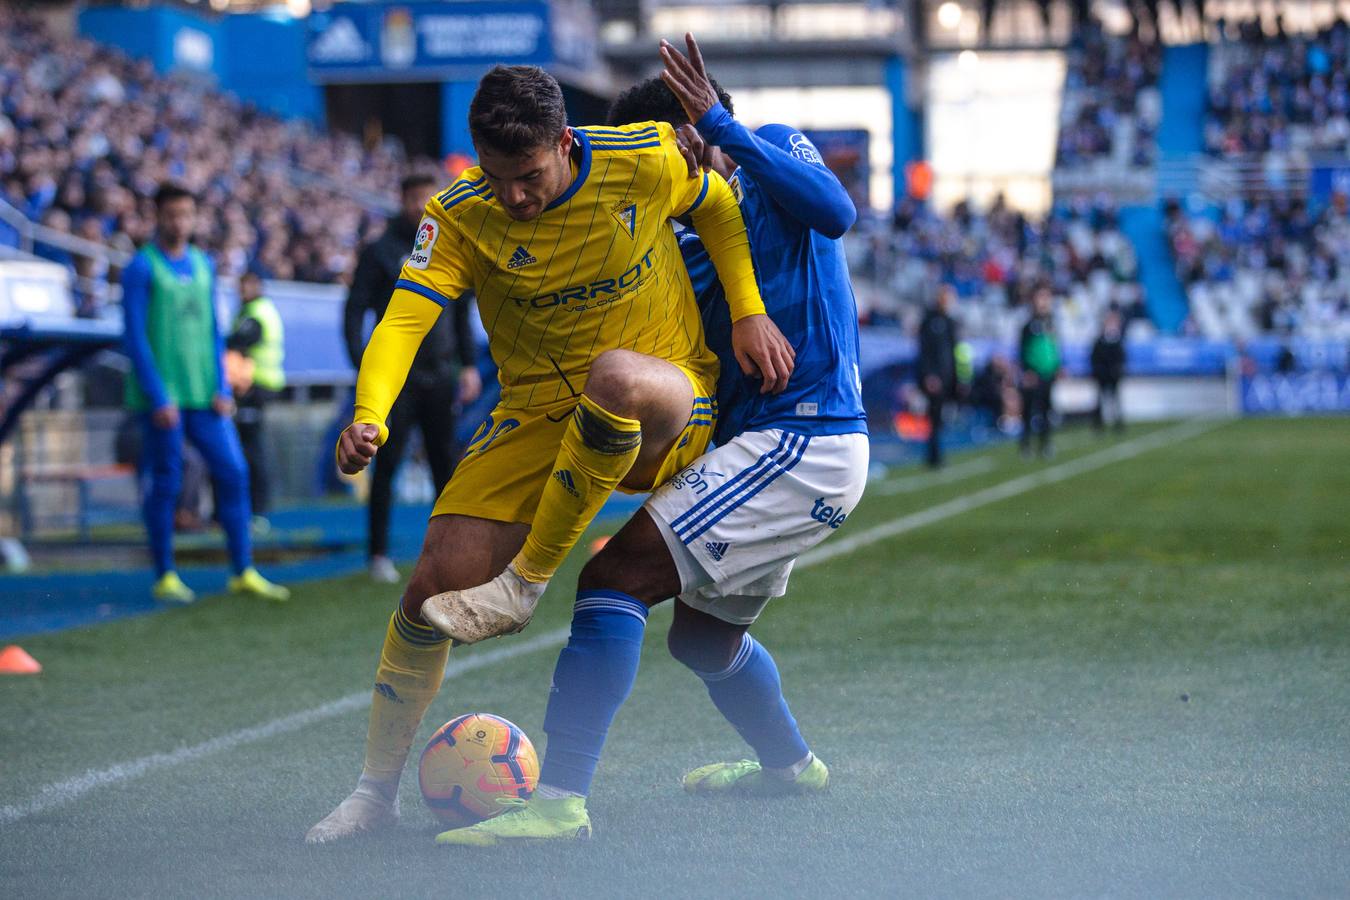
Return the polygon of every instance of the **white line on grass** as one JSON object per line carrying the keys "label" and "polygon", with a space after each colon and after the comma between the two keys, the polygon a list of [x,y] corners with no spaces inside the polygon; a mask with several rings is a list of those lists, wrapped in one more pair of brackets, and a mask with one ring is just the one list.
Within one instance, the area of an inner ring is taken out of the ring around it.
{"label": "white line on grass", "polygon": [[[1044,485],[1052,484],[1192,437],[1218,426],[1215,421],[1194,421],[1132,439],[1103,450],[986,488],[877,526],[835,540],[802,556],[797,568],[807,568],[889,538]],[[30,801],[0,808],[0,825],[8,825],[69,803],[96,788],[134,779],[155,770],[171,767],[219,752],[301,729],[324,720],[360,710],[370,703],[370,691],[361,691],[300,712],[173,751],[149,755],[44,786]],[[448,680],[540,650],[561,645],[568,638],[569,628],[561,628],[449,662],[443,680]]]}
{"label": "white line on grass", "polygon": [[1003,482],[832,541],[805,554],[799,559],[798,568],[813,565],[845,555],[861,548],[974,509],[1125,460],[1149,451],[1188,439],[1217,427],[1219,422],[1215,420],[1191,421],[1135,438],[1085,456]]}
{"label": "white line on grass", "polygon": [[[369,705],[372,693],[368,690],[348,695],[334,701],[253,727],[243,729],[191,746],[165,753],[157,753],[98,770],[90,770],[81,775],[45,786],[30,801],[0,808],[0,825],[7,825],[71,802],[95,788],[136,778],[153,770],[175,766],[218,752],[298,730],[324,720],[359,710]],[[450,661],[443,677],[447,680],[542,649],[562,644],[568,637],[569,629],[561,627],[521,641]]]}
{"label": "white line on grass", "polygon": [[933,486],[950,483],[988,472],[994,468],[996,464],[992,458],[984,457],[960,463],[939,471],[912,475],[892,480],[883,480],[867,489],[867,493],[872,494],[890,495],[913,492]]}

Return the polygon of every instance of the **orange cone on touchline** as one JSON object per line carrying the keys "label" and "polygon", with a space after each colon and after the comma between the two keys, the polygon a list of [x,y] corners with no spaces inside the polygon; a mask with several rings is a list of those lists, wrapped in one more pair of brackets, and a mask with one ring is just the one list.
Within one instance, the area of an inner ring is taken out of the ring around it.
{"label": "orange cone on touchline", "polygon": [[17,645],[9,645],[0,651],[0,674],[39,674],[42,670],[42,666],[29,654]]}

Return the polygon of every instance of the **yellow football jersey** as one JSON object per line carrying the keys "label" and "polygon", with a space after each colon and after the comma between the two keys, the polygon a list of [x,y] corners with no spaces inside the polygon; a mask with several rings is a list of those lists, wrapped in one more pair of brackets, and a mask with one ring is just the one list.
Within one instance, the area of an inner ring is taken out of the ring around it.
{"label": "yellow football jersey", "polygon": [[722,277],[735,318],[763,310],[750,261],[748,243],[736,199],[725,181],[714,172],[691,177],[668,124],[645,123],[614,128],[573,128],[575,177],[568,189],[532,221],[515,221],[498,204],[485,176],[476,166],[430,201],[390,304],[363,358],[356,421],[382,423],[403,382],[413,353],[443,306],[471,290],[475,293],[502,387],[502,406],[525,409],[553,404],[581,392],[593,359],[606,349],[626,349],[662,358],[715,380],[717,361],[704,343],[701,319],[669,218],[691,215]]}

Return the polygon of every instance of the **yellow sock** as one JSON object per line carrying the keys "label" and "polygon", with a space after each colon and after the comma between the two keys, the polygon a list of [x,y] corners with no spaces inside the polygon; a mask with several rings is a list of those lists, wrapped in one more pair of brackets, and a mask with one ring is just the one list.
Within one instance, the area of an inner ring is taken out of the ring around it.
{"label": "yellow sock", "polygon": [[401,777],[414,737],[427,709],[439,690],[448,656],[451,641],[428,626],[415,623],[408,619],[400,606],[391,618],[377,669],[368,729],[364,774],[381,782]]}
{"label": "yellow sock", "polygon": [[518,572],[526,579],[538,582],[549,580],[607,499],[629,471],[637,458],[641,443],[640,422],[610,413],[583,395],[566,429],[551,475],[545,487],[529,533],[521,551],[514,561]]}

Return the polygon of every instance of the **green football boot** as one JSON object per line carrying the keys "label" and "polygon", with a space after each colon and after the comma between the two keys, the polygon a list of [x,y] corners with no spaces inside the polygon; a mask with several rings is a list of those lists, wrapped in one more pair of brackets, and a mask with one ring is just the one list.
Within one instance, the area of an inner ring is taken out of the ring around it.
{"label": "green football boot", "polygon": [[249,567],[238,575],[229,579],[228,586],[230,592],[246,594],[274,602],[286,602],[290,596],[290,592],[288,588],[271,582],[266,579],[254,567]]}
{"label": "green football boot", "polygon": [[195,592],[184,583],[175,571],[170,570],[160,577],[155,583],[152,590],[152,594],[155,599],[167,602],[189,604],[195,601],[196,597]]}
{"label": "green football boot", "polygon": [[727,763],[715,763],[698,768],[686,774],[682,781],[685,791],[697,794],[740,794],[758,796],[776,796],[820,792],[827,787],[829,779],[828,767],[818,758],[813,756],[811,762],[792,780],[783,779],[764,772],[759,762],[749,760]]}
{"label": "green football boot", "polygon": [[483,847],[518,841],[563,840],[585,840],[591,837],[591,827],[584,797],[565,797],[557,799],[533,799],[502,798],[498,802],[509,807],[505,812],[472,826],[446,831],[436,837],[436,844]]}

